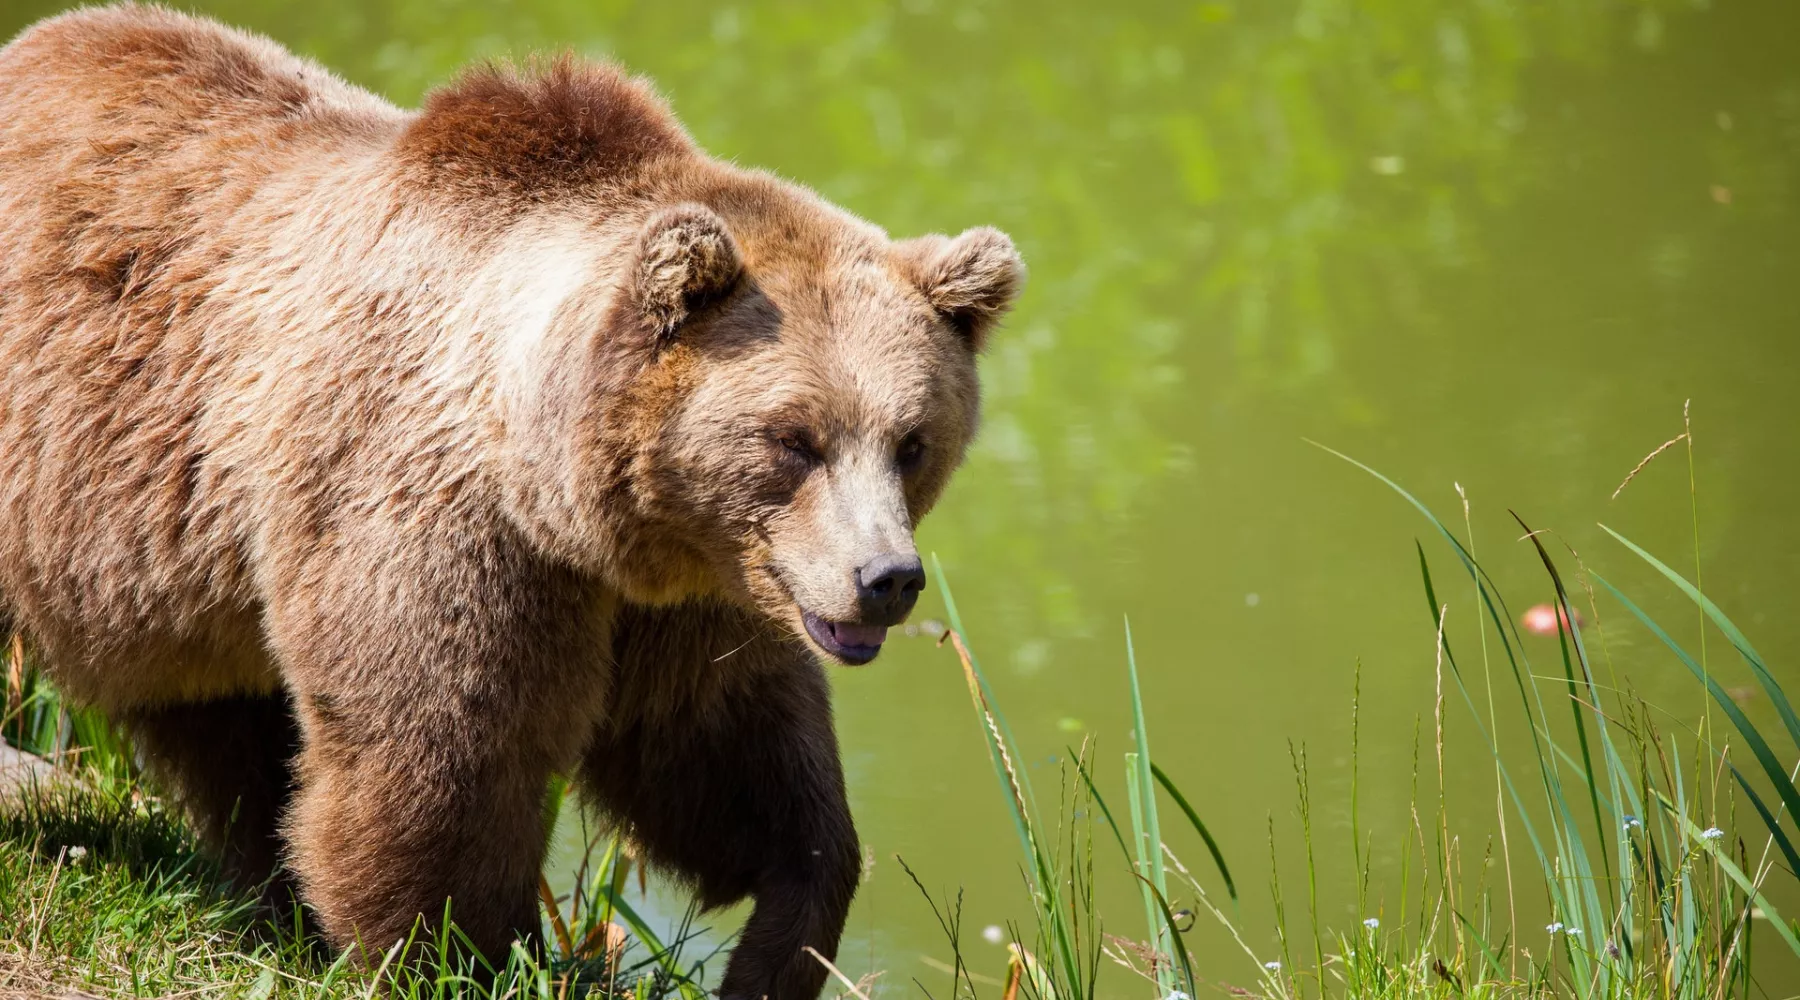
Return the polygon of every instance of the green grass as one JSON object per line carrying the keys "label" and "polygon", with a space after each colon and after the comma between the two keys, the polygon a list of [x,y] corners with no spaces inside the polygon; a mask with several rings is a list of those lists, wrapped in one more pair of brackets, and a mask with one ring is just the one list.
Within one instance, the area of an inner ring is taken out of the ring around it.
{"label": "green grass", "polygon": [[[1082,1000],[1122,992],[1117,981],[1101,987],[1090,968],[1101,951],[1143,979],[1122,993],[1180,998],[1203,987],[1294,1000],[1311,997],[1531,997],[1621,1000],[1784,996],[1780,984],[1759,981],[1758,950],[1777,949],[1800,959],[1800,932],[1769,903],[1771,882],[1793,889],[1800,863],[1792,844],[1800,800],[1791,764],[1800,747],[1800,723],[1784,692],[1746,636],[1693,582],[1617,532],[1608,533],[1696,605],[1702,620],[1742,657],[1781,718],[1782,731],[1765,735],[1731,700],[1706,666],[1611,582],[1577,565],[1590,626],[1584,626],[1562,571],[1539,535],[1520,521],[1570,626],[1559,632],[1559,680],[1544,682],[1531,663],[1507,603],[1463,539],[1401,486],[1347,456],[1337,455],[1381,481],[1424,515],[1468,585],[1468,606],[1456,613],[1479,626],[1479,677],[1460,659],[1445,631],[1449,610],[1422,544],[1418,556],[1438,696],[1415,741],[1413,810],[1399,893],[1379,912],[1371,908],[1369,861],[1356,811],[1361,672],[1351,707],[1351,851],[1325,855],[1314,830],[1307,747],[1291,745],[1307,905],[1300,933],[1289,927],[1293,874],[1270,868],[1277,948],[1263,954],[1245,942],[1254,935],[1216,895],[1236,896],[1236,884],[1198,813],[1151,757],[1136,659],[1126,625],[1126,686],[1135,724],[1134,747],[1123,756],[1129,807],[1120,824],[1093,784],[1090,747],[1077,751],[1051,826],[1039,811],[1027,776],[1011,764],[1020,757],[960,621],[952,594],[938,574],[977,718],[1018,833],[1032,906],[1030,925],[1015,929],[1007,1000],[1022,992],[1036,1000]],[[1693,731],[1668,733],[1606,653],[1600,592],[1693,674],[1711,700]],[[1493,762],[1497,813],[1498,838],[1465,839],[1445,796],[1445,728],[1474,733]],[[1136,882],[1145,902],[1136,940],[1100,945],[1090,830],[1077,819],[1090,799],[1117,835],[1120,861],[1099,871]],[[1365,918],[1361,926],[1332,927],[1321,924],[1316,887],[1329,858],[1348,855]],[[1209,913],[1242,948],[1243,960],[1208,969],[1189,951],[1173,914],[1185,909]],[[1209,847],[1211,870],[1193,872],[1161,841],[1158,787]],[[1497,709],[1510,686],[1525,724],[1524,745],[1501,746]],[[1742,829],[1732,822],[1740,794],[1756,819]],[[1223,984],[1246,970],[1258,980],[1254,991]],[[958,997],[977,995],[973,980],[960,975],[951,990]],[[964,968],[954,921],[944,922],[951,948]],[[1713,728],[1714,706],[1736,734]],[[1521,910],[1549,913],[1548,923],[1518,916]],[[1278,832],[1270,819],[1271,859]]]}
{"label": "green grass", "polygon": [[698,999],[701,991],[679,971],[679,948],[653,950],[609,927],[621,908],[606,902],[626,873],[613,843],[590,870],[587,899],[558,900],[547,956],[538,959],[517,948],[497,971],[452,959],[455,926],[421,927],[405,945],[357,963],[349,954],[333,959],[293,925],[283,925],[241,892],[222,884],[183,822],[134,789],[74,781],[47,785],[12,802],[0,815],[0,985],[0,995],[14,988],[30,995],[72,988],[109,996],[160,996],[198,992],[209,996],[359,998],[381,995],[410,998],[617,996],[644,1000],[679,995]]}
{"label": "green grass", "polygon": [[[1691,653],[1624,591],[1576,562],[1570,576],[1530,527],[1523,526],[1567,621],[1550,670],[1530,662],[1512,610],[1476,557],[1465,500],[1462,536],[1397,484],[1351,459],[1424,515],[1440,554],[1419,545],[1422,648],[1430,648],[1435,700],[1415,731],[1412,811],[1398,884],[1374,885],[1368,838],[1358,812],[1361,670],[1350,706],[1350,842],[1342,845],[1316,829],[1308,745],[1290,743],[1297,830],[1270,823],[1267,884],[1254,888],[1229,864],[1198,809],[1155,755],[1143,710],[1145,691],[1127,622],[1121,690],[1134,716],[1133,740],[1113,771],[1088,743],[1068,751],[1052,800],[1040,801],[940,569],[954,648],[1018,843],[1029,910],[1012,925],[1004,1000],[1085,1000],[1111,995],[1178,999],[1216,990],[1285,1000],[1436,997],[1703,1000],[1784,995],[1760,978],[1763,951],[1800,960],[1800,933],[1768,900],[1770,885],[1795,889],[1800,791],[1788,764],[1800,750],[1800,718],[1750,639],[1687,577],[1615,531],[1617,544],[1694,605],[1698,619],[1743,661],[1771,703],[1781,725],[1762,732],[1721,688],[1704,647]],[[13,649],[2,733],[11,742],[59,759],[66,777],[0,807],[0,992],[73,986],[108,995],[376,996],[701,997],[700,963],[681,957],[687,934],[665,943],[630,906],[624,887],[633,867],[616,840],[595,839],[568,897],[545,900],[547,956],[516,952],[482,976],[445,958],[457,933],[447,918],[395,953],[333,960],[289,923],[271,922],[244,895],[224,887],[185,826],[140,785],[129,751],[99,718],[66,708]],[[1640,700],[1608,652],[1603,623],[1617,617],[1648,633],[1709,699],[1693,730],[1667,730],[1669,716]],[[1456,815],[1444,791],[1446,732],[1492,758],[1494,815]],[[962,958],[960,899],[926,897],[955,958],[947,991],[920,986],[932,1000],[975,999],[983,980]],[[1319,882],[1353,882],[1364,922],[1340,928],[1320,919]],[[1194,955],[1184,938],[1195,915],[1222,925],[1242,956]],[[1275,926],[1244,926],[1239,891],[1268,891]],[[1114,881],[1133,890],[1139,912],[1100,914],[1100,887]],[[1192,866],[1169,849],[1164,830],[1191,829],[1207,853]],[[1275,861],[1297,836],[1305,869],[1284,872]],[[1101,782],[1122,772],[1124,796],[1108,802]],[[1501,732],[1501,711],[1524,724]]]}
{"label": "green grass", "polygon": [[[0,996],[59,995],[68,988],[108,996],[211,996],[341,998],[629,997],[633,1000],[700,1000],[697,967],[681,955],[689,935],[665,944],[629,905],[624,888],[634,867],[616,837],[595,838],[578,870],[573,891],[557,899],[543,886],[547,953],[536,956],[516,947],[497,968],[468,960],[450,915],[385,953],[331,956],[301,929],[299,914],[275,915],[244,890],[224,882],[184,821],[141,784],[126,746],[95,717],[59,704],[54,690],[23,668],[13,670],[13,707],[3,726],[8,740],[60,763],[55,777],[0,800]],[[561,809],[566,789],[553,788],[552,805]]]}

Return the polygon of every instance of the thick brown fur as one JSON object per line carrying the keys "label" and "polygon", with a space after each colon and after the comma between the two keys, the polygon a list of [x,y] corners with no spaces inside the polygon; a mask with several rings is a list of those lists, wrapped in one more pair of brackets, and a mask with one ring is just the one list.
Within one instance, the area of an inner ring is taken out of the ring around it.
{"label": "thick brown fur", "polygon": [[803,945],[832,955],[854,887],[857,856],[819,657],[846,659],[831,630],[871,628],[860,568],[911,549],[911,530],[942,492],[977,426],[976,352],[1017,291],[1023,271],[1009,240],[992,230],[898,242],[797,187],[705,157],[648,87],[613,68],[563,58],[536,69],[476,68],[404,112],[257,37],[150,6],[82,9],[38,24],[0,51],[0,613],[27,633],[69,695],[115,715],[236,872],[261,882],[283,862],[332,943],[382,949],[451,900],[458,923],[490,957],[539,927],[533,889],[545,846],[541,799],[549,774],[578,771],[596,803],[713,906],[753,895],[758,903],[724,977],[726,996],[811,997],[824,975]]}

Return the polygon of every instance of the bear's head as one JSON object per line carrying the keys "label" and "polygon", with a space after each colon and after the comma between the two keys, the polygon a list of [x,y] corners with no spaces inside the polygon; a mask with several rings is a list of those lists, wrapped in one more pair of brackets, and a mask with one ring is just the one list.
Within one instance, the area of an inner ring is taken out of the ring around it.
{"label": "bear's head", "polygon": [[480,281],[497,289],[499,399],[507,473],[501,480],[515,518],[545,549],[606,581],[630,602],[653,604],[720,597],[755,610],[839,663],[862,664],[877,655],[888,628],[906,618],[925,582],[912,530],[941,494],[975,432],[978,416],[977,354],[1020,288],[1024,268],[1009,238],[992,229],[899,241],[785,183],[732,170],[729,180],[606,214],[601,223],[514,226]]}
{"label": "bear's head", "polygon": [[493,330],[506,500],[515,521],[550,553],[602,578],[631,602],[654,604],[722,597],[760,613],[840,663],[864,663],[877,655],[887,628],[904,620],[925,582],[912,530],[938,499],[976,431],[979,405],[976,358],[1021,287],[1025,269],[1009,238],[992,228],[898,241],[797,186],[711,159],[698,149],[648,87],[612,67],[561,60],[537,75],[485,68],[434,94],[402,144],[422,192],[450,200],[470,228],[501,235],[485,249],[472,287]]}
{"label": "bear's head", "polygon": [[990,228],[898,241],[782,184],[752,197],[721,198],[719,208],[692,201],[659,207],[636,228],[606,323],[615,342],[637,359],[622,404],[603,422],[612,432],[599,453],[630,459],[604,503],[630,499],[632,525],[620,528],[612,576],[645,585],[639,597],[670,599],[711,592],[755,608],[838,663],[865,664],[878,653],[888,628],[904,621],[926,581],[913,530],[939,497],[976,431],[978,413],[977,354],[1022,285],[1023,265],[1009,238]]}

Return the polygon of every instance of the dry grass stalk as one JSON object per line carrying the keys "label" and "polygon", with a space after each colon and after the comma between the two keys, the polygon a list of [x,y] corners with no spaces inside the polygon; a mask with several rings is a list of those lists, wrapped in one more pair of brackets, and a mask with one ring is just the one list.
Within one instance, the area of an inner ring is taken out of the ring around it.
{"label": "dry grass stalk", "polygon": [[549,916],[553,934],[564,955],[574,957],[575,951],[568,925],[560,912],[554,893],[546,878],[540,872],[539,885],[539,895],[546,912]]}
{"label": "dry grass stalk", "polygon": [[973,983],[994,986],[1005,986],[1001,980],[971,971],[965,968],[960,970],[953,966],[929,955],[922,954],[918,956],[921,963],[934,970],[946,974],[963,976]]}
{"label": "dry grass stalk", "polygon": [[[24,703],[23,680],[24,653],[21,634],[16,631],[11,634],[8,668],[8,699],[5,709],[6,714],[18,712],[17,733],[17,746],[24,746]],[[6,715],[0,714],[0,720]]]}
{"label": "dry grass stalk", "polygon": [[27,957],[35,957],[39,947],[42,929],[50,914],[57,888],[59,878],[67,852],[67,848],[59,849],[43,900],[41,910],[34,899],[33,929]]}
{"label": "dry grass stalk", "polygon": [[1631,470],[1612,495],[1610,499],[1615,500],[1630,483],[1649,463],[1663,452],[1677,444],[1689,439],[1689,435],[1686,431],[1667,441],[1652,451]]}
{"label": "dry grass stalk", "polygon": [[1016,1000],[1021,981],[1023,977],[1024,967],[1019,955],[1014,951],[1009,958],[1007,976],[1003,991],[1002,1000]]}
{"label": "dry grass stalk", "polygon": [[[947,628],[939,641],[939,646],[948,639],[958,655],[972,698],[979,706],[1008,780],[1008,788],[1020,817],[1031,816],[1009,748],[1001,732],[988,700],[976,675],[969,652],[959,633]],[[1035,854],[1035,836],[1027,826],[1027,836],[1033,840],[1032,849]]]}
{"label": "dry grass stalk", "polygon": [[0,952],[0,1000],[101,1000],[93,994],[62,984],[66,979],[55,966],[41,961],[35,961],[16,953]]}
{"label": "dry grass stalk", "polygon": [[592,928],[575,950],[574,958],[585,961],[604,953],[607,969],[616,968],[627,944],[628,935],[624,928],[615,922],[608,922]]}
{"label": "dry grass stalk", "polygon": [[[1453,913],[1456,909],[1453,848],[1454,842],[1448,827],[1448,815],[1444,797],[1446,788],[1445,757],[1443,665],[1445,648],[1444,633],[1449,604],[1444,604],[1439,608],[1434,656],[1435,696],[1434,703],[1435,751],[1439,792],[1438,815],[1444,901]],[[1464,960],[1462,935],[1459,930],[1456,934],[1456,960],[1459,966]]]}
{"label": "dry grass stalk", "polygon": [[828,958],[808,944],[802,948],[825,967],[829,973],[844,985],[850,995],[855,997],[859,1000],[871,1000],[866,991],[865,985],[873,980],[874,976],[866,977],[863,983],[859,983],[850,979]]}

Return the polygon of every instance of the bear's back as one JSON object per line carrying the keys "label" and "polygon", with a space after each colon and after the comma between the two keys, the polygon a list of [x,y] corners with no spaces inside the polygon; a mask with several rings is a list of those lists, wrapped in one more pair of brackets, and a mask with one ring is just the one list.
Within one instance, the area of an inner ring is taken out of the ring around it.
{"label": "bear's back", "polygon": [[[70,687],[94,697],[98,686],[79,672],[123,644],[146,680],[158,659],[185,660],[192,644],[237,647],[243,673],[260,672],[259,656],[231,618],[249,614],[243,561],[215,503],[196,425],[219,381],[217,349],[202,342],[203,331],[218,328],[209,310],[227,263],[252,249],[259,237],[236,223],[252,199],[270,200],[273,175],[318,161],[317,151],[378,147],[402,129],[405,115],[266,40],[165,9],[122,5],[80,10],[39,23],[0,50],[0,376],[9,386],[0,403],[0,599],[34,626],[39,641],[68,653]],[[163,649],[145,636],[164,635]]]}
{"label": "bear's back", "polygon": [[263,37],[167,9],[126,3],[82,9],[38,22],[0,49],[0,105],[8,108],[11,128],[54,121],[56,134],[66,142],[87,128],[115,131],[195,133],[279,119],[342,113],[346,118],[395,112],[390,105]]}
{"label": "bear's back", "polygon": [[229,217],[275,172],[302,159],[309,148],[381,141],[403,127],[403,113],[263,38],[165,9],[123,4],[79,10],[38,23],[0,50],[0,238],[10,250],[0,257],[0,285],[17,294],[23,282],[51,288],[72,277],[86,280],[67,294],[91,291],[119,298],[149,291],[145,283],[206,242],[203,221]]}

